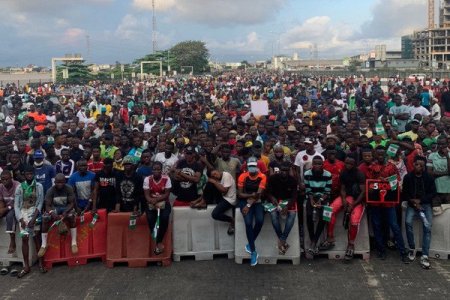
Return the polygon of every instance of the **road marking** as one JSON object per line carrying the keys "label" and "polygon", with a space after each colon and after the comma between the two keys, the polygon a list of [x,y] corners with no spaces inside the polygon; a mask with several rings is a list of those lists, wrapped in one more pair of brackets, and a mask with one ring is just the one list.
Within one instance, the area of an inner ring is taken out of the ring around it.
{"label": "road marking", "polygon": [[364,273],[366,277],[368,287],[373,290],[373,295],[375,299],[379,300],[383,300],[386,298],[384,294],[384,290],[373,269],[373,267],[370,263],[370,261],[362,261],[361,265],[364,271]]}

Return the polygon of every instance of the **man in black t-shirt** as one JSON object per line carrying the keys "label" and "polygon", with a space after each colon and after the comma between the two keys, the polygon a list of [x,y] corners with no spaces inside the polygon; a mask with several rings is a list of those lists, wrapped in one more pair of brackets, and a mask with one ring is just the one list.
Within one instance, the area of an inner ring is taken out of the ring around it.
{"label": "man in black t-shirt", "polygon": [[[289,174],[292,165],[288,162],[283,162],[280,166],[280,173],[272,175],[268,178],[267,193],[268,200],[277,208],[270,212],[273,227],[278,237],[278,247],[280,255],[284,255],[289,247],[286,241],[294,223],[296,215],[297,185],[297,180]],[[281,230],[280,220],[280,216],[287,216],[284,231]],[[282,202],[288,201],[287,205]]]}
{"label": "man in black t-shirt", "polygon": [[107,209],[108,213],[115,210],[117,189],[116,178],[120,176],[120,174],[113,170],[113,159],[109,158],[105,158],[103,162],[104,165],[103,170],[96,174],[95,179],[95,183],[93,195],[92,197],[93,201],[93,213],[98,209]]}
{"label": "man in black t-shirt", "polygon": [[200,181],[202,170],[201,165],[195,160],[196,156],[194,147],[190,145],[185,148],[184,153],[184,159],[179,160],[175,168],[171,173],[171,177],[174,182],[174,192],[178,199],[174,202],[174,206],[188,206],[192,203],[193,204],[199,203],[202,199],[199,195],[197,185]]}
{"label": "man in black t-shirt", "polygon": [[135,166],[134,164],[135,160],[132,156],[128,155],[123,159],[124,170],[123,174],[119,175],[116,180],[116,204],[115,211],[126,212],[132,212],[137,214],[139,206],[141,204],[141,212],[146,207],[144,202],[143,185],[143,181],[142,177],[135,172]]}
{"label": "man in black t-shirt", "polygon": [[320,247],[321,250],[330,250],[334,245],[334,229],[336,221],[336,216],[342,209],[346,214],[344,218],[348,218],[348,244],[344,260],[350,260],[353,258],[354,250],[354,244],[358,231],[359,225],[364,213],[365,181],[365,176],[356,166],[356,159],[352,156],[347,156],[345,160],[345,169],[341,172],[340,179],[341,186],[340,193],[340,197],[336,198],[330,205],[332,208],[332,215],[328,227],[327,239]]}

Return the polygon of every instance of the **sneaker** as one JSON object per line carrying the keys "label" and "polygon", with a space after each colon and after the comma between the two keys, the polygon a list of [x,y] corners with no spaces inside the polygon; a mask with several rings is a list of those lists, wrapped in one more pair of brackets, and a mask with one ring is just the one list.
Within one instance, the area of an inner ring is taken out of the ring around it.
{"label": "sneaker", "polygon": [[38,257],[40,257],[40,258],[44,256],[46,252],[47,248],[48,247],[41,247],[38,252]]}
{"label": "sneaker", "polygon": [[78,253],[78,249],[77,245],[72,245],[71,248],[72,254],[77,254]]}
{"label": "sneaker", "polygon": [[416,250],[414,249],[410,249],[408,252],[408,259],[411,261],[409,262],[414,262],[416,258]]}
{"label": "sneaker", "polygon": [[401,258],[402,262],[406,264],[409,264],[410,262],[409,258],[407,254],[403,254]]}
{"label": "sneaker", "polygon": [[252,252],[248,243],[245,247],[245,251],[250,254],[252,254]]}
{"label": "sneaker", "polygon": [[420,260],[420,264],[422,267],[422,268],[426,269],[430,269],[431,267],[428,256],[424,256],[426,255],[422,256]]}
{"label": "sneaker", "polygon": [[258,258],[259,256],[257,252],[255,251],[251,253],[251,266],[256,266],[258,262]]}

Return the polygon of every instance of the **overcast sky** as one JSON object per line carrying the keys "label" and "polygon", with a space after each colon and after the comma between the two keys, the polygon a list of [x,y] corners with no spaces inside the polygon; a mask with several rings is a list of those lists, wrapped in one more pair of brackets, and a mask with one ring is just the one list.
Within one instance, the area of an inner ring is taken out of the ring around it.
{"label": "overcast sky", "polygon": [[[222,62],[247,60],[252,61],[270,58],[272,54],[284,54],[291,55],[296,51],[304,60],[311,57],[310,46],[317,44],[319,58],[340,58],[366,52],[379,44],[386,44],[389,50],[400,50],[400,36],[425,27],[427,23],[426,0],[156,0],[158,50],[167,49],[181,41],[190,39],[206,41],[212,60]],[[62,56],[67,53],[81,53],[89,63],[127,63],[152,52],[152,0],[0,0],[0,27],[1,37],[0,66],[23,66],[31,63],[49,67],[51,57]]]}

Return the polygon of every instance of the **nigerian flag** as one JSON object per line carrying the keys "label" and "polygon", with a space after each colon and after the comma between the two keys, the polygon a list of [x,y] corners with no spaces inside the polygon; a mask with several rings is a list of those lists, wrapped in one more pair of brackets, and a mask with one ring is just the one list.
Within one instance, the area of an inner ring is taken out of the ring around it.
{"label": "nigerian flag", "polygon": [[331,221],[332,213],[332,207],[328,206],[324,206],[323,209],[323,220],[327,222],[330,222]]}
{"label": "nigerian flag", "polygon": [[160,224],[160,208],[157,208],[157,217],[156,222],[152,233],[152,237],[155,241],[157,238],[157,236]]}
{"label": "nigerian flag", "polygon": [[392,191],[398,190],[397,189],[398,184],[397,175],[394,175],[387,178],[387,179],[391,188]]}

